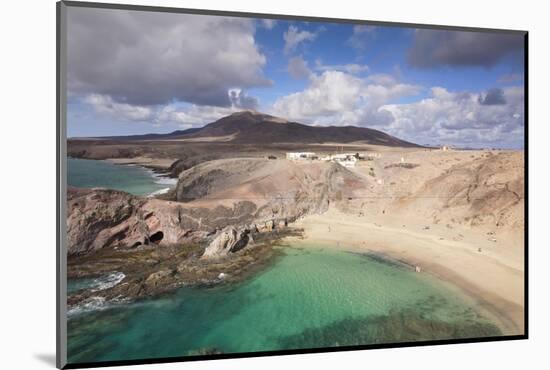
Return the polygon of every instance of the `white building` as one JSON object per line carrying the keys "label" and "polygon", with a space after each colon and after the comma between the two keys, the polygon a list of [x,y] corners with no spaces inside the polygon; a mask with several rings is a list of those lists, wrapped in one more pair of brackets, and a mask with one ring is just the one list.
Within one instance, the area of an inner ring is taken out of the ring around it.
{"label": "white building", "polygon": [[345,167],[355,167],[357,160],[355,157],[349,157],[349,158],[342,160],[337,160],[336,162]]}
{"label": "white building", "polygon": [[316,153],[312,152],[287,152],[286,155],[286,159],[291,160],[301,160],[314,159],[315,156],[316,158]]}
{"label": "white building", "polygon": [[355,153],[337,153],[339,154],[334,154],[330,156],[332,161],[343,160],[344,160],[351,157],[355,158]]}
{"label": "white building", "polygon": [[339,164],[345,167],[355,167],[357,160],[357,159],[354,154],[346,153],[339,153],[341,154],[336,154],[331,156],[331,160],[334,162]]}
{"label": "white building", "polygon": [[295,161],[306,160],[313,160],[318,159],[324,161],[331,161],[339,164],[345,167],[355,167],[357,159],[354,153],[341,153],[319,157],[316,153],[312,152],[286,152],[286,159]]}

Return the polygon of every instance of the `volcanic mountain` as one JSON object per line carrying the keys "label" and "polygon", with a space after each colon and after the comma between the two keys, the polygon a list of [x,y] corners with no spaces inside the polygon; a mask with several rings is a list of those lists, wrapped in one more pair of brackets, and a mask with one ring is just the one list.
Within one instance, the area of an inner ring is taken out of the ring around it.
{"label": "volcanic mountain", "polygon": [[175,132],[167,134],[153,134],[123,137],[119,137],[115,139],[144,140],[178,140],[201,141],[221,141],[246,144],[299,143],[311,144],[318,143],[345,143],[360,142],[364,144],[404,147],[415,147],[419,145],[402,140],[380,131],[368,128],[353,126],[330,126],[324,127],[307,125],[290,121],[277,117],[253,111],[247,110],[231,114],[207,125],[202,128]]}

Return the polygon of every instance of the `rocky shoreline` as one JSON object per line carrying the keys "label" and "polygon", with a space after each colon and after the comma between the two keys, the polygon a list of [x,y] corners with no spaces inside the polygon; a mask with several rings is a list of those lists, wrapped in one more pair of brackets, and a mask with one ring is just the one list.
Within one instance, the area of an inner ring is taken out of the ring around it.
{"label": "rocky shoreline", "polygon": [[169,293],[182,286],[210,286],[225,283],[234,283],[245,279],[273,262],[278,253],[272,246],[279,245],[283,238],[290,236],[298,237],[302,234],[300,229],[287,228],[266,233],[252,232],[254,240],[239,250],[231,250],[230,243],[225,243],[227,250],[219,255],[212,253],[204,255],[214,244],[217,249],[221,247],[219,236],[211,245],[191,244],[155,246],[157,245],[148,245],[133,249],[105,249],[91,254],[70,256],[68,260],[68,279],[97,278],[116,272],[122,273],[124,277],[118,284],[104,289],[83,289],[70,294],[67,301],[69,309],[100,299],[106,302],[126,302]]}
{"label": "rocky shoreline", "polygon": [[[69,265],[69,277],[83,277],[120,271],[129,276],[133,272],[132,263],[147,273],[138,275],[144,284],[128,284],[128,278],[111,291],[100,293],[105,296],[139,297],[170,289],[188,280],[193,284],[200,280],[214,280],[226,270],[239,270],[264,258],[263,246],[294,232],[288,226],[297,219],[311,213],[324,212],[335,198],[342,203],[347,197],[335,192],[336,183],[344,182],[354,184],[354,176],[334,164],[325,164],[304,167],[286,163],[275,163],[261,159],[241,159],[209,162],[181,174],[175,189],[161,197],[145,198],[110,189],[86,189],[69,187],[67,193],[67,233]],[[242,182],[246,184],[255,183],[254,188],[243,189],[246,193],[223,194],[222,199],[217,194],[224,189],[238,189]],[[285,189],[284,194],[272,186],[278,180]],[[80,297],[71,297],[70,302],[87,299],[80,293]],[[293,176],[288,178],[288,165],[293,168]]]}
{"label": "rocky shoreline", "polygon": [[[300,236],[300,230],[288,226],[298,218],[311,212],[323,211],[329,204],[330,186],[322,183],[314,197],[305,196],[302,182],[285,197],[276,194],[250,199],[235,199],[230,203],[213,199],[207,203],[203,201],[217,186],[227,180],[228,169],[242,172],[243,176],[264,166],[264,160],[246,159],[219,164],[217,168],[196,169],[179,177],[178,184],[172,191],[153,198],[138,197],[121,191],[97,188],[89,189],[69,187],[67,193],[68,279],[100,278],[116,273],[124,274],[121,282],[103,289],[87,289],[74,292],[68,298],[69,308],[100,302],[135,300],[170,292],[182,286],[204,286],[241,280],[271,261],[276,256],[272,246],[288,236]],[[339,176],[338,167],[326,166],[318,176]]]}
{"label": "rocky shoreline", "polygon": [[[125,276],[118,284],[107,288],[76,292],[68,298],[69,306],[76,306],[94,299],[112,300],[134,300],[166,293],[185,285],[209,285],[240,280],[272,260],[275,253],[271,246],[287,236],[300,235],[303,220],[311,218],[322,221],[322,225],[316,225],[314,235],[324,235],[338,243],[349,238],[346,226],[338,232],[336,227],[345,217],[354,217],[351,225],[357,225],[356,237],[361,244],[371,240],[383,223],[395,225],[401,231],[414,220],[420,220],[420,233],[440,227],[452,235],[437,240],[436,244],[445,244],[447,239],[455,241],[464,239],[466,234],[452,231],[460,226],[480,229],[485,238],[506,227],[509,233],[523,227],[522,198],[521,155],[514,153],[440,153],[430,160],[431,152],[408,153],[408,157],[424,165],[409,169],[397,165],[400,156],[391,153],[379,164],[372,163],[350,170],[338,164],[318,161],[305,162],[256,158],[230,158],[210,160],[180,171],[176,187],[167,193],[154,198],[139,197],[117,190],[68,188],[67,207],[68,277],[74,279],[90,277],[95,278],[119,272]],[[482,250],[494,253],[494,241]],[[426,253],[422,248],[416,254]],[[479,245],[476,239],[471,245]]]}

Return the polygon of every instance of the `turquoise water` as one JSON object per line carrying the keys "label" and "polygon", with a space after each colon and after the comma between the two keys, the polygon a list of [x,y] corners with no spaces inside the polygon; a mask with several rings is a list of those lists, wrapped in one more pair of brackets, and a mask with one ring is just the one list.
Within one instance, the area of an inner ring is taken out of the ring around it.
{"label": "turquoise water", "polygon": [[91,288],[94,286],[94,280],[96,279],[90,278],[82,278],[80,279],[76,279],[68,280],[67,285],[67,294],[71,294],[76,292],[80,290]]}
{"label": "turquoise water", "polygon": [[[281,255],[265,270],[244,282],[222,285],[212,288],[182,288],[171,294],[138,302],[113,305],[94,302],[95,310],[78,312],[68,317],[68,363],[154,358],[214,353],[231,353],[414,341],[424,340],[491,336],[501,334],[497,328],[478,314],[478,309],[456,290],[425,274],[417,274],[410,268],[370,256],[308,245],[305,249],[281,247]],[[118,189],[139,195],[148,194],[167,185],[158,184],[148,171],[138,167],[113,165],[109,162],[69,159],[69,184],[82,187],[104,187]],[[119,282],[116,272],[101,278],[68,281],[68,293],[87,288],[96,289],[102,285]]]}
{"label": "turquoise water", "polygon": [[272,266],[245,282],[211,288],[183,288],[171,295],[130,304],[125,304],[72,317],[68,322],[68,354],[70,363],[81,362],[180,356],[209,353],[232,353],[423,340],[487,336],[501,333],[496,327],[477,314],[473,306],[455,290],[424,274],[417,274],[407,268],[364,255],[329,249],[310,247],[304,249],[282,248],[282,254]]}
{"label": "turquoise water", "polygon": [[155,177],[152,171],[139,166],[125,165],[118,165],[105,161],[68,158],[67,164],[68,168],[68,185],[85,188],[102,187],[124,191],[136,195],[148,195],[152,193],[174,185],[174,180],[170,179]]}

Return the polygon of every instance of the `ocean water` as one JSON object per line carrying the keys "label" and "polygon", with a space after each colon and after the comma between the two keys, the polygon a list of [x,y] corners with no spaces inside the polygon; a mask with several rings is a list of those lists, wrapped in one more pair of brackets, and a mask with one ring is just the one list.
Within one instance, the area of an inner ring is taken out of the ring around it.
{"label": "ocean water", "polygon": [[68,158],[67,165],[68,169],[67,174],[68,185],[85,188],[102,187],[124,191],[136,195],[149,195],[153,193],[165,191],[169,188],[175,185],[176,180],[158,176],[153,171],[139,166],[129,165],[119,165],[106,161]]}
{"label": "ocean water", "polygon": [[68,354],[70,363],[167,357],[214,353],[231,353],[415,341],[500,335],[499,329],[480,314],[474,305],[453,288],[445,285],[426,274],[417,274],[409,268],[366,255],[311,246],[306,248],[281,247],[281,256],[262,272],[243,282],[223,285],[212,288],[182,288],[172,294],[135,303],[117,304],[71,316],[68,322]]}
{"label": "ocean water", "polygon": [[[171,294],[131,303],[109,303],[99,298],[71,311],[68,316],[68,363],[156,358],[214,353],[235,353],[429,340],[500,335],[499,329],[482,315],[474,303],[456,289],[424,273],[415,273],[411,268],[373,256],[347,252],[341,248],[322,248],[312,245],[301,248],[279,247],[281,254],[264,270],[240,283],[224,284],[210,288],[182,288]],[[82,187],[104,187],[122,190],[138,195],[145,195],[167,187],[141,167],[116,165],[103,161],[69,159],[69,184]],[[125,276],[119,272],[114,271],[102,277],[67,281],[69,294],[81,289],[102,290],[121,282]]]}

